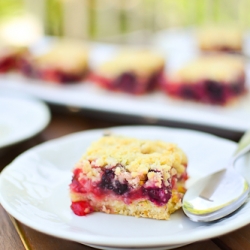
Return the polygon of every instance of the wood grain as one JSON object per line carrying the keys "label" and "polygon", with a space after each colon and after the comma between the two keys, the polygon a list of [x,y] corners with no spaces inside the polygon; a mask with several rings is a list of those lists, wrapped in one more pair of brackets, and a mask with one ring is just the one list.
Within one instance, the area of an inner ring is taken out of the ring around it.
{"label": "wood grain", "polygon": [[9,218],[8,214],[5,211],[0,204],[0,249],[5,250],[23,250],[25,249],[20,239],[18,234]]}

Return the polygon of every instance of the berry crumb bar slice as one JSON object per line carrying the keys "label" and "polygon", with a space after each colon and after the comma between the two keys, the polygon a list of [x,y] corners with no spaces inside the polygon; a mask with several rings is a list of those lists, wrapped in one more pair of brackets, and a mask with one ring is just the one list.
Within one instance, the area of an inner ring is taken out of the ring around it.
{"label": "berry crumb bar slice", "polygon": [[116,56],[107,61],[102,64],[90,75],[89,79],[95,83],[99,86],[103,88],[111,91],[122,92],[135,95],[139,95],[151,92],[158,88],[160,82],[163,76],[163,71],[165,63],[164,58],[158,54],[154,52],[146,50],[128,50],[120,53]]}
{"label": "berry crumb bar slice", "polygon": [[185,191],[184,183],[187,178],[186,165],[187,167],[187,158],[184,152],[174,144],[158,141],[142,140],[118,136],[104,136],[92,144],[76,165],[73,171],[73,177],[70,186],[71,208],[75,214],[81,216],[97,211],[107,213],[167,220],[173,212],[180,208],[183,194]]}
{"label": "berry crumb bar slice", "polygon": [[28,77],[33,78],[40,79],[45,81],[63,84],[67,84],[82,81],[88,72],[88,51],[86,47],[82,44],[78,42],[69,40],[58,40],[53,46],[45,52],[37,55],[30,53],[25,59],[24,57],[20,64],[20,69],[23,74]]}
{"label": "berry crumb bar slice", "polygon": [[189,100],[216,105],[225,105],[236,99],[246,92],[245,73],[244,64],[241,58],[235,56],[216,54],[212,55],[202,56],[191,62],[178,71],[168,75],[165,82],[162,86],[166,93],[170,96],[185,100]]}

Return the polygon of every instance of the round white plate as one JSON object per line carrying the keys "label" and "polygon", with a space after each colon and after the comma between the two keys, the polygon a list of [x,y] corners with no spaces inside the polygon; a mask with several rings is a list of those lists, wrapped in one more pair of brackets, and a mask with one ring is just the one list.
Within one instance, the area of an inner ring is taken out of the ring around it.
{"label": "round white plate", "polygon": [[25,96],[13,95],[7,92],[1,92],[0,95],[0,149],[22,141],[31,137],[37,134],[41,131],[46,127],[50,120],[50,112],[47,106],[43,103],[32,98]]}
{"label": "round white plate", "polygon": [[[95,213],[82,217],[75,216],[70,208],[69,187],[72,176],[71,170],[91,142],[102,136],[104,130],[92,130],[74,134],[42,144],[31,149],[19,156],[16,160],[3,170],[0,176],[0,200],[2,205],[10,214],[23,223],[32,228],[47,234],[93,246],[102,249],[163,249],[172,248],[193,242],[215,237],[232,231],[245,225],[250,222],[250,202],[246,203],[241,209],[231,216],[214,223],[196,223],[189,220],[181,210],[173,214],[169,221],[164,221],[99,213]],[[190,181],[222,168],[236,147],[236,143],[207,134],[188,130],[171,129],[153,126],[128,126],[124,127],[110,128],[109,130],[117,134],[139,138],[156,139],[177,143],[187,154],[189,159],[188,171],[190,176]],[[249,162],[249,158],[245,157],[237,162],[237,168],[250,180],[249,170],[246,166]]]}
{"label": "round white plate", "polygon": [[[234,104],[227,107],[223,107],[208,105],[185,101],[174,100],[163,93],[159,91],[151,94],[146,94],[142,96],[134,96],[121,93],[115,93],[98,88],[95,84],[87,81],[80,83],[66,85],[54,84],[42,81],[28,79],[16,74],[14,75],[5,75],[0,77],[0,89],[5,88],[20,92],[31,94],[45,101],[53,104],[79,108],[80,109],[87,109],[138,117],[143,119],[147,122],[151,122],[157,124],[168,121],[193,125],[204,126],[237,132],[244,132],[250,128],[250,95],[247,95]],[[162,32],[153,37],[154,42],[152,48],[161,52],[166,59],[166,73],[170,72],[179,68],[199,55],[195,39],[195,32],[192,30],[180,30]],[[102,43],[94,43],[90,45],[90,64],[92,68],[111,57],[119,50],[119,46]],[[34,51],[38,52],[46,47],[51,45],[51,39],[45,39],[34,47]],[[250,68],[249,62],[247,65],[247,81],[249,86]]]}

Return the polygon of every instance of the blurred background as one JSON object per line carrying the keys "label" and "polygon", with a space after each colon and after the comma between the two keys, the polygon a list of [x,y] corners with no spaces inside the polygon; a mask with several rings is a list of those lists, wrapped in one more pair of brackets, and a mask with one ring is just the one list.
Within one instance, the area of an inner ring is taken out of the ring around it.
{"label": "blurred background", "polygon": [[250,0],[149,0],[0,0],[0,20],[1,30],[14,25],[20,31],[21,25],[26,26],[34,32],[41,34],[56,36],[65,36],[75,38],[113,42],[125,42],[129,39],[140,41],[144,41],[154,33],[167,28],[192,27],[210,24],[231,24],[239,26],[243,29],[248,29],[250,22],[250,17],[249,13],[250,5]]}

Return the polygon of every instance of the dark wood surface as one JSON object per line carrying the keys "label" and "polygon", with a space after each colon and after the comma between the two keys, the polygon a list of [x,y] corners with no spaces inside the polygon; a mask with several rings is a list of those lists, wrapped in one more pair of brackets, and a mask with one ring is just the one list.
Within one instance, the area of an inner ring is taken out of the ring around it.
{"label": "dark wood surface", "polygon": [[[7,250],[20,250],[24,249],[37,250],[58,250],[56,249],[65,250],[87,250],[92,248],[77,243],[64,240],[40,233],[24,225],[8,215],[0,204],[0,249]],[[40,143],[75,132],[91,129],[108,127],[112,126],[127,125],[123,123],[105,121],[97,118],[90,118],[82,114],[53,112],[51,121],[47,128],[43,132],[32,139],[0,151],[0,169],[2,169],[6,166],[18,155],[28,149]],[[217,250],[221,249],[226,250],[230,249],[235,250],[244,250],[250,249],[250,225],[249,225],[234,232],[215,239],[210,239],[203,242],[199,242],[178,248],[180,250]]]}

